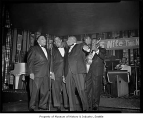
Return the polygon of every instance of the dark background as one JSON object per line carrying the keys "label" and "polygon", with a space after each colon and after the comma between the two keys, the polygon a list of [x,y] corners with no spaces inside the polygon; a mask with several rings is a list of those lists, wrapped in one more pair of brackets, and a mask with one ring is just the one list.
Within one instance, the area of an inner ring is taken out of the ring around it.
{"label": "dark background", "polygon": [[34,31],[39,31],[43,33],[46,33],[60,36],[73,35],[84,34],[95,33],[106,32],[115,31],[126,30],[139,29],[139,1],[120,1],[122,2],[118,2],[96,3],[13,3],[9,4],[9,9],[11,22],[13,27],[16,28],[24,29]]}

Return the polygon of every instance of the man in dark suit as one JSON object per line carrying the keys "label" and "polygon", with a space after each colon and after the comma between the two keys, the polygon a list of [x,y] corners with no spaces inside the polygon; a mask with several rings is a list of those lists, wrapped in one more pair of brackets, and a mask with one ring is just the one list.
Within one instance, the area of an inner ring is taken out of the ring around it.
{"label": "man in dark suit", "polygon": [[64,61],[65,51],[65,47],[64,49],[62,45],[62,41],[59,37],[55,37],[54,42],[54,44],[52,50],[52,60],[53,72],[55,77],[55,81],[52,81],[52,96],[53,94],[54,107],[57,107],[57,110],[60,111],[61,111],[61,106],[62,108],[61,103],[62,96],[61,92],[63,92],[64,103],[64,107],[68,107],[68,100],[66,91],[65,86],[64,79],[65,81],[64,72]]}
{"label": "man in dark suit", "polygon": [[67,42],[68,46],[70,46],[68,53],[67,52],[65,59],[65,69],[66,83],[67,93],[68,91],[69,103],[70,111],[74,111],[78,110],[77,106],[76,105],[76,95],[75,93],[76,89],[79,96],[80,101],[81,99],[82,106],[82,110],[87,110],[88,107],[87,100],[84,90],[84,85],[86,72],[85,55],[83,51],[82,50],[83,44],[78,44],[76,43],[77,41],[75,37],[73,36],[72,36],[68,38]]}
{"label": "man in dark suit", "polygon": [[37,45],[31,47],[28,53],[27,62],[28,70],[30,77],[30,101],[29,106],[32,111],[39,109],[46,110],[48,105],[47,106],[48,102],[49,93],[50,85],[50,76],[49,65],[50,57],[47,51],[44,47],[46,44],[46,40],[44,36],[39,36],[37,39]]}
{"label": "man in dark suit", "polygon": [[86,88],[85,90],[88,96],[89,111],[90,110],[98,110],[100,99],[101,90],[103,77],[104,67],[104,60],[106,52],[106,49],[100,47],[96,47],[98,46],[97,44],[97,40],[95,39],[93,40],[92,41],[92,51],[89,55],[91,59],[92,57],[92,62],[90,66],[89,70],[87,74],[85,82]]}

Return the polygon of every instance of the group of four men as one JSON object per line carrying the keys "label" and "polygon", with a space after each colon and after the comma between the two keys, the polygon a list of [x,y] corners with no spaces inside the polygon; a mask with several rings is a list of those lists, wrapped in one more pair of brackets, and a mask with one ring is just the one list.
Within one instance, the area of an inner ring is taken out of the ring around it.
{"label": "group of four men", "polygon": [[[62,98],[61,92],[63,93],[64,105],[65,108],[69,108],[69,111],[78,111],[79,107],[77,103],[81,103],[81,110],[86,111],[97,110],[99,106],[100,97],[102,80],[104,68],[104,58],[106,53],[105,49],[98,46],[96,39],[92,40],[89,36],[84,38],[84,42],[77,45],[77,40],[75,36],[70,36],[66,42],[69,47],[62,47],[62,41],[59,37],[55,37],[53,46],[49,49],[45,48],[46,40],[44,36],[40,35],[37,39],[37,45],[34,46],[29,50],[27,60],[28,67],[28,71],[30,76],[30,102],[29,107],[30,105],[30,110],[34,111],[37,109],[43,110],[47,110],[49,102],[51,92],[52,90],[52,96],[54,105],[59,112],[61,109],[61,96]],[[87,64],[86,59],[89,55],[92,61],[90,64],[90,68],[87,68]]]}

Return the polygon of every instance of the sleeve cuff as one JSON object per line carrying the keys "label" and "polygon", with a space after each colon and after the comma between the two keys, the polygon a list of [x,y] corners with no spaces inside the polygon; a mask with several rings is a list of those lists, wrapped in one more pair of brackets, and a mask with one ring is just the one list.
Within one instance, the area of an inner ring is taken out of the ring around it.
{"label": "sleeve cuff", "polygon": [[99,54],[99,48],[96,52],[96,54]]}
{"label": "sleeve cuff", "polygon": [[84,51],[89,52],[90,52],[90,49],[87,49],[83,48]]}
{"label": "sleeve cuff", "polygon": [[88,49],[87,52],[90,52],[90,49]]}

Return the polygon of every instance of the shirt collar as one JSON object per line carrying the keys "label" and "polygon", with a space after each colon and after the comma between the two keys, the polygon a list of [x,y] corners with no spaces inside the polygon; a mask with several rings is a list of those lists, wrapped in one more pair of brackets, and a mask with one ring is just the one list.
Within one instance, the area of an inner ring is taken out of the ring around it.
{"label": "shirt collar", "polygon": [[42,46],[38,43],[41,48]]}
{"label": "shirt collar", "polygon": [[63,47],[58,47],[58,49],[63,49]]}
{"label": "shirt collar", "polygon": [[77,43],[73,43],[70,47],[74,47],[76,44]]}
{"label": "shirt collar", "polygon": [[39,44],[39,45],[42,49],[42,46],[44,49],[44,46],[43,46]]}

